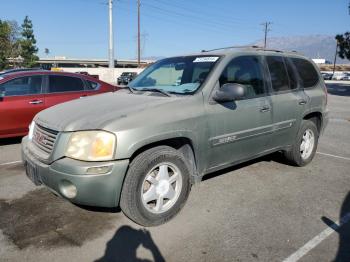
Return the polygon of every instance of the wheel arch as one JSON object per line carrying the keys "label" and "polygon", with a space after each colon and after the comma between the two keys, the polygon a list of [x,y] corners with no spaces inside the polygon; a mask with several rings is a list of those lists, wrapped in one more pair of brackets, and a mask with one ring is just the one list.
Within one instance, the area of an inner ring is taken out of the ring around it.
{"label": "wheel arch", "polygon": [[197,166],[198,164],[195,151],[193,140],[189,138],[184,136],[179,136],[181,137],[175,137],[164,139],[158,141],[152,142],[145,144],[134,150],[130,158],[130,162],[138,155],[143,152],[149,149],[153,148],[157,146],[168,146],[173,148],[181,152],[184,156],[188,163],[192,175],[197,176]]}
{"label": "wheel arch", "polygon": [[308,120],[313,121],[316,126],[319,133],[320,134],[322,129],[323,121],[323,117],[322,113],[318,111],[313,111],[315,112],[310,112],[306,114],[303,118],[303,120]]}

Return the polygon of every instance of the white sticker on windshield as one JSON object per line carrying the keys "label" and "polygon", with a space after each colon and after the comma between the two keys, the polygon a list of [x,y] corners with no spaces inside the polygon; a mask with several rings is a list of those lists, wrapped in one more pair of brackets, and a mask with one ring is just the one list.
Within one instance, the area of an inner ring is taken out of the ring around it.
{"label": "white sticker on windshield", "polygon": [[198,57],[193,61],[194,63],[203,62],[215,62],[217,61],[219,57],[211,56],[209,57]]}

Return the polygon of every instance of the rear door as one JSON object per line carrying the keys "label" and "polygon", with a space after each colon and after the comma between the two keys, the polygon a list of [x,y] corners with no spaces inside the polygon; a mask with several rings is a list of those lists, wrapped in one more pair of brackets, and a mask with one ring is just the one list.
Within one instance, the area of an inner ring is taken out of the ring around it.
{"label": "rear door", "polygon": [[46,103],[46,107],[50,107],[60,103],[66,102],[74,99],[78,99],[87,95],[86,94],[84,83],[82,79],[78,77],[69,76],[63,75],[48,75],[46,81],[47,82],[46,89],[45,99]]}
{"label": "rear door", "polygon": [[302,115],[308,102],[308,98],[301,87],[300,82],[297,77],[296,70],[294,66],[289,59],[281,56],[274,56],[266,56],[266,62],[270,78],[270,94],[269,98],[272,105],[272,113],[274,128],[273,126],[274,132],[273,137],[270,142],[270,148],[278,148],[282,146],[290,145],[293,143],[298,131],[302,117]]}
{"label": "rear door", "polygon": [[0,93],[2,94],[0,98],[0,137],[4,137],[25,135],[28,131],[28,127],[33,118],[37,113],[45,108],[45,101],[42,93],[43,79],[42,75],[31,75],[27,76],[23,76],[11,79],[4,83],[0,84]]}

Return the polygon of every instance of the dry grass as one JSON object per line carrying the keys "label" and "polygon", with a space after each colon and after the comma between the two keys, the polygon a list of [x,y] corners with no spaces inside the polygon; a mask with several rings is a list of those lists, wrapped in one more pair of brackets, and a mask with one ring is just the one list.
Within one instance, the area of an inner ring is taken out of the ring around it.
{"label": "dry grass", "polygon": [[[335,70],[336,71],[350,71],[350,64],[341,64],[337,65],[336,63]],[[320,64],[322,65],[318,65],[321,71],[333,71],[333,64]]]}

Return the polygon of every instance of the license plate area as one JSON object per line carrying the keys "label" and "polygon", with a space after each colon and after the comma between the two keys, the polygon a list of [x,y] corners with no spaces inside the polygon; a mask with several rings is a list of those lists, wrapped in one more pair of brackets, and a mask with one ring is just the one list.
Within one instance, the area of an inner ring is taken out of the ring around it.
{"label": "license plate area", "polygon": [[37,167],[36,169],[35,165],[28,161],[26,161],[25,164],[25,169],[27,177],[37,186],[42,184],[42,182],[37,170]]}

